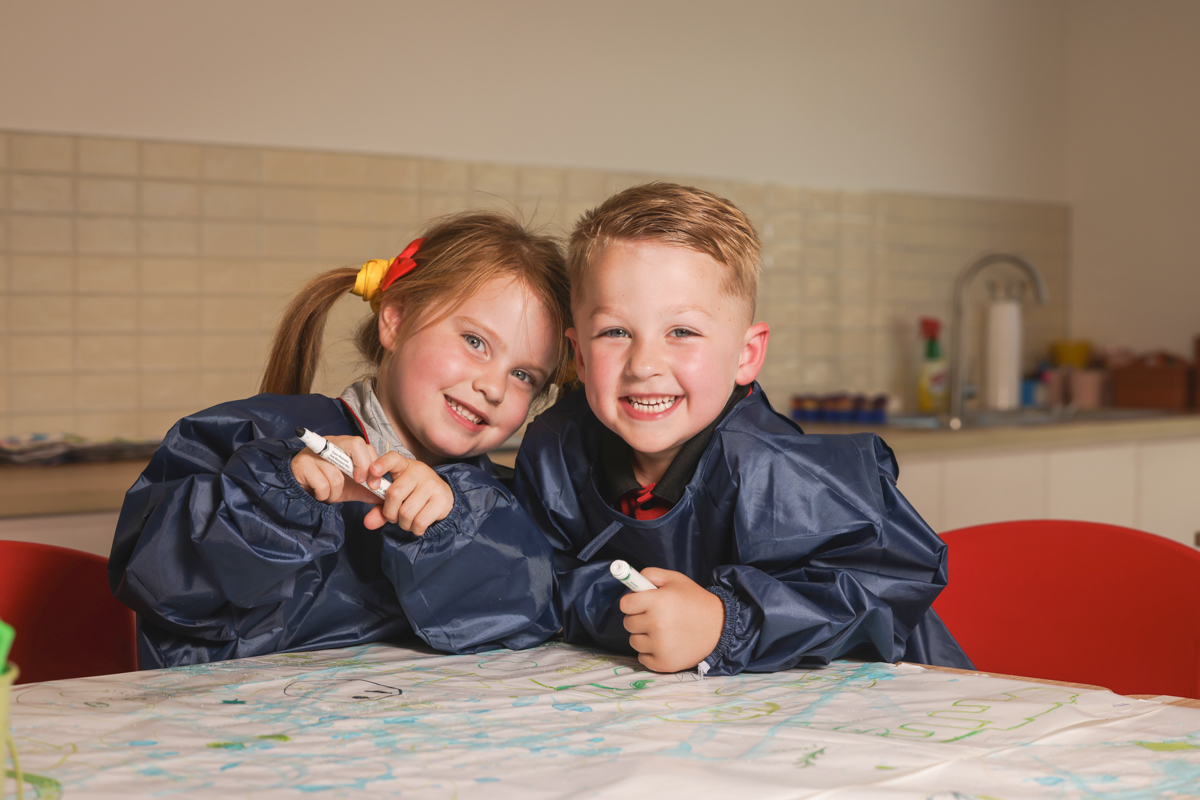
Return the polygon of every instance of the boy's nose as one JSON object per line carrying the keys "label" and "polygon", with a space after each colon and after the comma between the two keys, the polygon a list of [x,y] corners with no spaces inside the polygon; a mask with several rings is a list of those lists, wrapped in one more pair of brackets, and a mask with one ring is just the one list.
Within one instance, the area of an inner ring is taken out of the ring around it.
{"label": "boy's nose", "polygon": [[662,349],[655,342],[635,340],[631,348],[628,364],[629,372],[635,377],[642,380],[655,376],[662,371]]}

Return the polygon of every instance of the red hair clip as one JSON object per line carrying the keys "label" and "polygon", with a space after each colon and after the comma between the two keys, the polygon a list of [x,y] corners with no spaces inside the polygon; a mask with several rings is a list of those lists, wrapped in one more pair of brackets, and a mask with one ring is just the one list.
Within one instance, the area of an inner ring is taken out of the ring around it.
{"label": "red hair clip", "polygon": [[425,240],[423,237],[414,240],[393,260],[379,285],[379,292],[386,290],[394,281],[407,274],[417,266],[413,258]]}

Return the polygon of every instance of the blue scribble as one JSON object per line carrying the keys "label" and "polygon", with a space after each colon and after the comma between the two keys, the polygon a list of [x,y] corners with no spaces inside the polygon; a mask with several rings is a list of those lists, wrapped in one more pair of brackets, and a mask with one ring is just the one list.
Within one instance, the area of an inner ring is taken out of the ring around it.
{"label": "blue scribble", "polygon": [[553,706],[556,710],[565,711],[570,711],[582,713],[591,712],[593,708],[574,702],[568,702],[564,703],[554,703]]}

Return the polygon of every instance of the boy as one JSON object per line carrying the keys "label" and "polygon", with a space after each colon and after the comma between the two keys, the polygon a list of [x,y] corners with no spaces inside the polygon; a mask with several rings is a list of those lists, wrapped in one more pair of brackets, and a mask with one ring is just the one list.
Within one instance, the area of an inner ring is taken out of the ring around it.
{"label": "boy", "polygon": [[[694,188],[656,182],[623,191],[582,216],[569,241],[573,326],[569,332],[584,390],[567,396],[529,426],[517,464],[517,493],[555,546],[559,604],[565,641],[636,651],[642,664],[660,673],[692,668],[718,675],[787,669],[799,663],[820,664],[841,656],[970,667],[968,660],[929,607],[946,581],[945,547],[895,488],[897,466],[889,448],[874,435],[810,436],[772,409],[754,380],[764,361],[770,328],[753,322],[761,248],[750,221],[728,201]],[[608,573],[611,560],[624,558],[659,588],[631,594]]]}

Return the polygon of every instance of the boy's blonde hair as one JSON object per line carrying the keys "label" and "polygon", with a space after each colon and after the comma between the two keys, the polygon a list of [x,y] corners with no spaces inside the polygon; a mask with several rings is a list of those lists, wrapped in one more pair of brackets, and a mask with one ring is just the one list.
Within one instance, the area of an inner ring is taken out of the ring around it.
{"label": "boy's blonde hair", "polygon": [[651,182],[626,189],[581,216],[569,239],[567,262],[573,300],[578,298],[584,276],[598,261],[608,247],[616,242],[650,242],[687,248],[711,256],[723,269],[722,292],[744,302],[752,320],[755,309],[761,263],[761,244],[750,220],[730,201],[700,189],[667,182]]}

